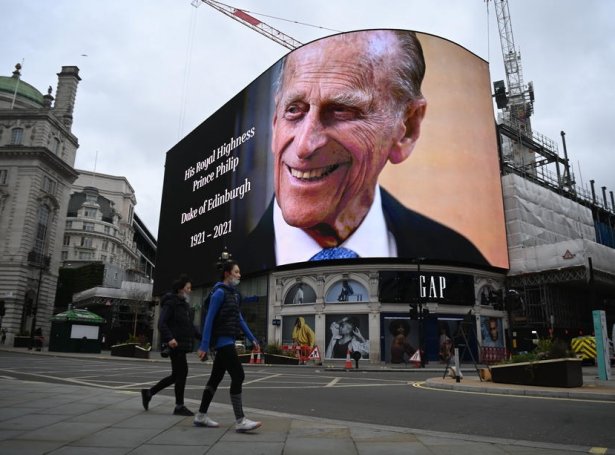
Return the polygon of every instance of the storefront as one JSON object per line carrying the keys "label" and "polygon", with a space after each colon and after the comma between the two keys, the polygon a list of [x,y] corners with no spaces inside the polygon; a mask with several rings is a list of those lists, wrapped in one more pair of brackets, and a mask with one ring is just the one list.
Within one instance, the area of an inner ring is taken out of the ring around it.
{"label": "storefront", "polygon": [[[293,335],[295,324],[306,325],[314,334],[313,338],[324,360],[345,359],[348,351],[359,351],[362,358],[372,363],[392,363],[391,346],[397,342],[407,344],[414,351],[421,345],[428,362],[446,362],[454,347],[459,347],[462,358],[470,362],[473,357],[479,361],[483,347],[505,348],[505,312],[498,309],[497,301],[494,297],[501,286],[504,275],[475,269],[436,266],[425,263],[421,265],[403,265],[372,264],[368,266],[342,265],[276,272],[269,275],[268,342],[286,345],[294,343]],[[404,361],[408,360],[410,354],[405,354]]]}

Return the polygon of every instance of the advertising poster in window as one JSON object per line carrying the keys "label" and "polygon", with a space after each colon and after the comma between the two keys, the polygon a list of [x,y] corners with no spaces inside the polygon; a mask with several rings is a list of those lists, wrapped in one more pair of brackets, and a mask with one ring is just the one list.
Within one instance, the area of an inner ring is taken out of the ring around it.
{"label": "advertising poster in window", "polygon": [[339,281],[329,288],[325,297],[325,303],[355,303],[368,301],[368,291],[362,284],[357,281],[348,279],[344,279]]}
{"label": "advertising poster in window", "polygon": [[311,304],[316,303],[316,294],[313,288],[309,285],[305,283],[297,283],[290,288],[284,300],[284,305]]}
{"label": "advertising poster in window", "polygon": [[326,315],[326,321],[327,333],[325,337],[326,349],[325,354],[325,358],[334,359],[346,359],[348,351],[361,353],[361,358],[365,359],[369,359],[369,338],[368,315],[349,314],[347,315]]}
{"label": "advertising poster in window", "polygon": [[481,316],[481,324],[482,346],[485,347],[504,347],[504,338],[502,318]]}
{"label": "advertising poster in window", "polygon": [[397,364],[408,364],[410,358],[419,347],[419,336],[418,321],[402,316],[384,316],[384,330],[383,334],[385,342],[384,345],[384,359],[386,363]]}
{"label": "advertising poster in window", "polygon": [[306,346],[313,347],[315,344],[315,334],[314,330],[315,326],[315,315],[303,315],[301,316],[284,316],[282,319],[282,343],[286,345],[291,344],[295,344],[301,346]]}
{"label": "advertising poster in window", "polygon": [[169,287],[177,272],[177,257],[198,286],[217,280],[216,261],[225,246],[238,259],[243,274],[260,273],[285,265],[311,261],[396,258],[410,260],[417,257],[488,268],[508,268],[505,229],[490,76],[487,62],[447,39],[403,30],[366,30],[329,36],[293,50],[218,110],[168,152],[165,165],[154,293],[159,294]]}

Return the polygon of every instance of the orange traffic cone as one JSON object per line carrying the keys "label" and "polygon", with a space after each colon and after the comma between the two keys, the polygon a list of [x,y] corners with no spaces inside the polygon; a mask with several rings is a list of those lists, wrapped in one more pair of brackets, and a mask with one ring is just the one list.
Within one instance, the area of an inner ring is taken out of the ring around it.
{"label": "orange traffic cone", "polygon": [[263,362],[261,357],[261,353],[259,348],[256,353],[256,364],[262,364]]}
{"label": "orange traffic cone", "polygon": [[255,362],[255,354],[254,349],[251,353],[251,358],[250,356],[249,364],[254,364]]}
{"label": "orange traffic cone", "polygon": [[352,364],[350,356],[350,351],[348,348],[345,364],[345,369],[352,369]]}

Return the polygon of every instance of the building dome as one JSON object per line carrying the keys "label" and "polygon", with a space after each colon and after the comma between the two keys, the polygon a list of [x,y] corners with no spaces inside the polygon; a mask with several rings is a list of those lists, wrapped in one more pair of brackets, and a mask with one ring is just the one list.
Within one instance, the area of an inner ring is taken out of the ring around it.
{"label": "building dome", "polygon": [[44,97],[41,92],[31,85],[19,78],[20,72],[19,74],[20,65],[16,65],[16,69],[13,73],[13,76],[0,76],[0,105],[4,104],[7,102],[12,103],[13,97],[17,88],[17,94],[16,101],[20,101],[20,104],[25,104],[31,107],[44,107]]}

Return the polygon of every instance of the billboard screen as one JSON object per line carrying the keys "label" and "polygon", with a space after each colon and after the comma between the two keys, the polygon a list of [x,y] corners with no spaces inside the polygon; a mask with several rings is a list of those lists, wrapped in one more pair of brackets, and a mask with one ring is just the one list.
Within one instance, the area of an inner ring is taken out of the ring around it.
{"label": "billboard screen", "polygon": [[269,270],[277,266],[319,260],[380,258],[425,259],[487,267],[508,268],[508,262],[498,158],[488,63],[458,45],[436,36],[399,30],[363,30],[323,38],[293,50],[212,115],[167,153],[158,239],[155,292],[166,290],[176,275],[187,271],[196,285],[213,282],[218,277],[214,264],[225,246],[239,260],[243,274]]}

